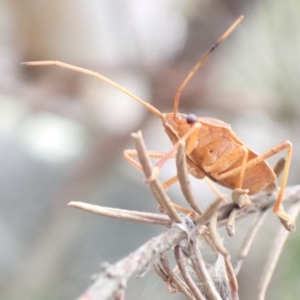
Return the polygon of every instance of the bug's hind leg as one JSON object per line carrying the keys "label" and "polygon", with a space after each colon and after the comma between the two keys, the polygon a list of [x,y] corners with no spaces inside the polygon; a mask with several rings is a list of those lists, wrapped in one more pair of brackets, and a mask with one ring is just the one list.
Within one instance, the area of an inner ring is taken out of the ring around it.
{"label": "bug's hind leg", "polygon": [[[263,154],[258,156],[253,159],[249,160],[246,165],[246,169],[256,165],[268,158],[272,156],[285,149],[287,149],[286,162],[285,160],[284,166],[277,166],[274,171],[280,173],[281,171],[280,169],[283,167],[283,175],[280,189],[275,203],[273,208],[273,212],[280,218],[280,220],[286,229],[290,231],[295,229],[295,221],[289,216],[285,213],[282,207],[282,203],[284,192],[286,187],[289,170],[292,154],[292,149],[293,147],[290,141],[287,140],[275,146]],[[223,173],[217,177],[214,178],[220,179],[242,173],[243,165],[230,170],[227,172]]]}
{"label": "bug's hind leg", "polygon": [[[281,157],[283,158],[280,158],[274,167],[273,170],[276,175],[276,176],[278,179],[284,169],[286,161],[286,157]],[[271,193],[275,192],[277,189],[277,182],[272,182],[264,188],[264,191]]]}
{"label": "bug's hind leg", "polygon": [[[275,212],[275,207],[278,200],[278,198],[274,206],[273,210],[278,216],[281,222],[286,229],[290,231],[295,229],[295,225],[294,221],[290,216],[285,213],[281,204],[280,203],[279,210],[280,211]],[[275,165],[273,170],[277,177],[278,178],[285,169],[286,163],[286,157],[282,157]],[[270,183],[265,189],[265,191],[269,192],[273,192],[277,190],[277,185],[275,181],[274,183]]]}
{"label": "bug's hind leg", "polygon": [[[282,206],[282,202],[284,194],[284,192],[287,182],[292,154],[292,148],[293,148],[292,144],[288,141],[287,141],[283,143],[283,147],[288,149],[287,150],[287,154],[283,169],[283,174],[281,187],[279,192],[275,203],[273,209],[273,211],[279,218],[284,227],[288,230],[291,231],[295,230],[296,227],[295,222],[289,215],[285,213],[283,208]],[[278,169],[280,169],[279,166]]]}

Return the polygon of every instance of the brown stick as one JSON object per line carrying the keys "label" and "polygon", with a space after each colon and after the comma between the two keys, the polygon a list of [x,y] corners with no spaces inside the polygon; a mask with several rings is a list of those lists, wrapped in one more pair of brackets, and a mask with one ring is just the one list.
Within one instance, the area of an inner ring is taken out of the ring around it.
{"label": "brown stick", "polygon": [[[170,199],[164,189],[162,183],[157,179],[149,181],[149,185],[155,198],[164,209],[172,221],[179,223],[182,221],[179,216]],[[146,176],[146,178],[150,178],[152,174],[152,170],[153,170],[151,162],[148,156],[146,147],[142,137],[141,130],[137,133],[133,133],[132,136],[134,138],[139,159],[144,172]]]}
{"label": "brown stick", "polygon": [[167,257],[168,256],[164,253],[162,253],[160,259],[161,263],[165,271],[168,275],[172,284],[176,284],[175,285],[179,291],[183,293],[186,297],[192,300],[195,300],[191,291],[184,281],[178,276],[176,275],[170,267],[169,264]]}
{"label": "brown stick", "polygon": [[187,170],[186,158],[185,147],[185,142],[183,141],[179,143],[179,147],[177,153],[176,158],[177,174],[181,189],[182,192],[186,200],[194,211],[200,215],[204,214],[202,209],[198,204],[192,191]]}
{"label": "brown stick", "polygon": [[109,217],[117,219],[143,223],[150,224],[161,225],[171,227],[172,222],[169,217],[161,214],[150,213],[135,211],[107,207],[103,207],[82,202],[70,202],[67,206],[78,208],[88,212],[103,216]]}
{"label": "brown stick", "polygon": [[188,269],[187,268],[185,259],[182,253],[181,249],[179,245],[177,245],[174,250],[175,258],[179,269],[187,285],[190,289],[194,297],[198,300],[206,300],[206,299],[201,292],[199,288],[194,281],[189,273]]}
{"label": "brown stick", "polygon": [[266,217],[268,211],[264,209],[264,211],[259,212],[257,216],[253,222],[247,233],[240,250],[239,253],[238,258],[235,269],[235,274],[238,275],[244,260],[248,253],[256,235],[259,229],[263,223]]}

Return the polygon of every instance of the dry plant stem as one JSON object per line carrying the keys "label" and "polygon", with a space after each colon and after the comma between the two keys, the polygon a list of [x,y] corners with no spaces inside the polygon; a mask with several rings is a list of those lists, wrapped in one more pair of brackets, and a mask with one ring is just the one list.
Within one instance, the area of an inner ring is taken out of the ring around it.
{"label": "dry plant stem", "polygon": [[165,272],[161,266],[158,262],[154,262],[152,265],[154,270],[157,274],[164,282],[168,282],[169,279],[167,274]]}
{"label": "dry plant stem", "polygon": [[190,289],[194,297],[198,300],[206,300],[206,299],[203,295],[198,287],[192,278],[187,268],[185,258],[182,253],[181,249],[179,245],[176,245],[174,249],[175,258],[179,269],[187,285]]}
{"label": "dry plant stem", "polygon": [[[107,267],[105,270],[101,272],[96,280],[79,299],[82,300],[105,300],[116,296],[129,279],[134,276],[145,271],[152,261],[162,253],[177,245],[180,241],[187,237],[187,233],[185,232],[177,226],[170,229],[165,233],[157,237],[152,239],[139,248],[134,252],[115,264]],[[267,195],[266,193],[262,193],[251,197],[252,203],[245,209],[239,211],[237,217],[243,217],[247,215],[267,208],[272,206],[275,200],[276,195]],[[300,204],[300,185],[287,187],[285,194],[285,201],[291,203],[297,203],[296,206]],[[218,208],[218,222],[226,221],[230,213],[235,206],[233,203],[229,203]],[[282,226],[280,236],[281,237],[288,233]],[[202,281],[203,282],[207,282],[205,276],[206,273],[211,282],[207,269]],[[205,221],[201,216],[199,221]],[[212,214],[216,211],[212,210]],[[293,213],[290,214],[294,217]]]}
{"label": "dry plant stem", "polygon": [[[133,221],[151,224],[157,224],[169,227],[172,222],[168,217],[164,215],[142,212],[137,212],[113,208],[104,207],[93,205],[90,210],[89,204],[80,202],[70,202],[69,206],[75,207],[83,210],[101,215],[118,219]],[[245,209],[238,209],[236,218],[239,219],[257,211],[265,210],[273,205],[276,195],[269,195],[265,193],[261,193],[251,197],[252,203]],[[218,225],[221,226],[226,223],[231,212],[236,207],[232,202],[218,208]],[[300,200],[300,186],[291,186],[286,188],[285,197],[285,201],[293,203]],[[205,224],[206,221],[209,221],[210,217],[214,212],[214,206],[218,206],[218,203],[214,203],[210,213],[210,209],[206,210],[205,215],[196,217],[195,221],[196,223]],[[207,236],[203,235],[206,240]]]}
{"label": "dry plant stem", "polygon": [[[284,245],[289,233],[283,226],[281,226],[273,245],[267,261],[264,268],[262,275],[259,282],[260,282],[258,289],[257,299],[260,300],[264,300],[265,298],[266,292],[272,276],[273,274]],[[296,219],[299,213],[300,209],[300,202],[298,202],[293,204],[290,208],[288,212],[291,217],[295,219]]]}
{"label": "dry plant stem", "polygon": [[138,222],[150,224],[161,225],[171,227],[171,221],[168,216],[163,215],[159,214],[150,213],[134,211],[104,207],[103,207],[82,202],[71,202],[67,205],[69,206],[81,209],[85,211],[99,215],[118,219],[123,220]]}
{"label": "dry plant stem", "polygon": [[[157,179],[149,181],[149,185],[155,198],[163,208],[172,221],[179,223],[181,223],[181,220],[179,216],[170,199],[166,193],[161,182]],[[134,138],[138,155],[138,157],[146,177],[146,178],[150,178],[152,174],[152,170],[153,170],[151,162],[149,158],[145,144],[142,137],[141,130],[137,133],[133,133],[132,136]]]}
{"label": "dry plant stem", "polygon": [[226,248],[224,247],[222,242],[217,231],[217,213],[212,216],[212,217],[210,221],[210,231],[212,239],[217,249],[224,257],[227,273],[231,289],[233,299],[239,299],[238,294],[238,284],[237,280],[231,261],[230,256]]}
{"label": "dry plant stem", "polygon": [[177,173],[178,178],[182,192],[186,200],[194,211],[201,215],[203,214],[203,210],[201,208],[198,204],[194,196],[190,183],[189,176],[187,170],[186,158],[185,147],[185,141],[181,141],[180,143],[179,141],[179,147],[177,151],[176,159]]}
{"label": "dry plant stem", "polygon": [[88,289],[78,300],[87,300],[85,299],[94,300],[106,300],[117,296],[119,291],[123,289],[130,278],[134,276],[145,272],[153,260],[188,236],[187,234],[178,227],[175,227],[170,229],[166,232],[152,239],[139,248],[137,250],[113,265],[109,265],[101,271],[98,277]]}
{"label": "dry plant stem", "polygon": [[235,221],[236,215],[239,209],[233,209],[228,218],[227,224],[226,225],[226,229],[229,236],[233,236],[235,233]]}
{"label": "dry plant stem", "polygon": [[220,239],[219,235],[217,231],[217,214],[214,214],[211,218],[209,226],[212,239],[218,251],[219,252],[225,257],[229,255],[228,251],[227,250],[223,245],[223,244]]}
{"label": "dry plant stem", "polygon": [[232,299],[235,300],[239,300],[238,289],[238,282],[235,274],[234,269],[232,265],[231,260],[229,255],[228,255],[224,257],[226,268],[227,273],[229,282],[231,289]]}
{"label": "dry plant stem", "polygon": [[193,239],[190,240],[191,257],[190,257],[192,264],[193,268],[198,276],[199,280],[202,285],[203,290],[208,298],[208,299],[213,300],[222,300],[216,289],[208,271],[205,265],[203,258],[197,244],[197,242]]}
{"label": "dry plant stem", "polygon": [[198,226],[206,224],[216,212],[217,211],[219,206],[222,201],[222,199],[218,198],[220,199],[217,199],[211,204],[210,205],[201,216],[196,216],[194,219],[195,224]]}
{"label": "dry plant stem", "polygon": [[192,300],[194,300],[194,298],[192,293],[189,288],[184,281],[174,273],[172,269],[170,268],[166,253],[162,253],[160,258],[162,266],[169,277],[171,281],[171,283],[175,284],[175,285],[179,291],[183,293],[186,297]]}
{"label": "dry plant stem", "polygon": [[[261,193],[257,194],[250,197],[251,203],[245,208],[239,210],[236,216],[236,220],[244,217],[252,213],[270,208],[272,207],[276,199],[277,193],[269,194],[265,192]],[[300,185],[292,186],[286,187],[283,200],[283,205],[286,201],[286,203],[292,203],[300,201]],[[229,203],[222,206],[218,209],[218,220],[219,226],[226,224],[228,218],[232,210],[236,207],[234,203]]]}
{"label": "dry plant stem", "polygon": [[258,213],[257,216],[253,222],[247,233],[240,250],[239,253],[238,258],[235,269],[235,273],[237,276],[239,272],[246,256],[248,255],[250,248],[259,229],[263,223],[267,215],[268,211],[269,210],[263,210]]}

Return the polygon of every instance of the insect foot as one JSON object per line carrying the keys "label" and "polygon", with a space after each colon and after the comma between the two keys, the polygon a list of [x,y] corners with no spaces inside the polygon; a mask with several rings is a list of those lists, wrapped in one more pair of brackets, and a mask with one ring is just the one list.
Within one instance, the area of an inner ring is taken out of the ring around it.
{"label": "insect foot", "polygon": [[232,191],[232,198],[233,202],[239,206],[240,208],[243,207],[247,206],[251,202],[248,195],[249,190],[247,189],[243,189],[237,188]]}
{"label": "insect foot", "polygon": [[296,225],[294,220],[282,210],[277,212],[276,213],[280,220],[283,226],[289,231],[294,231],[296,229]]}

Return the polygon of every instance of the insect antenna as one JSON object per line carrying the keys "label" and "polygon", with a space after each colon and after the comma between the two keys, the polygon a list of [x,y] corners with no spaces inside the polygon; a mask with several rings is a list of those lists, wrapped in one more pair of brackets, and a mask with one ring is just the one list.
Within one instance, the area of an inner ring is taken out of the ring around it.
{"label": "insect antenna", "polygon": [[180,99],[181,94],[187,84],[197,71],[216,48],[216,47],[224,41],[239,24],[243,19],[244,17],[241,15],[226,31],[219,39],[212,48],[205,53],[196,64],[185,79],[177,91],[174,98],[174,113],[176,117],[178,115],[178,111]]}
{"label": "insect antenna", "polygon": [[37,61],[35,62],[25,62],[21,63],[21,65],[32,66],[45,66],[54,65],[71,70],[89,75],[101,80],[106,83],[117,89],[130,97],[140,103],[144,106],[150,111],[154,114],[161,118],[162,118],[162,113],[157,109],[153,106],[135,95],[113,81],[102,75],[98,73],[93,71],[68,64],[58,61]]}

